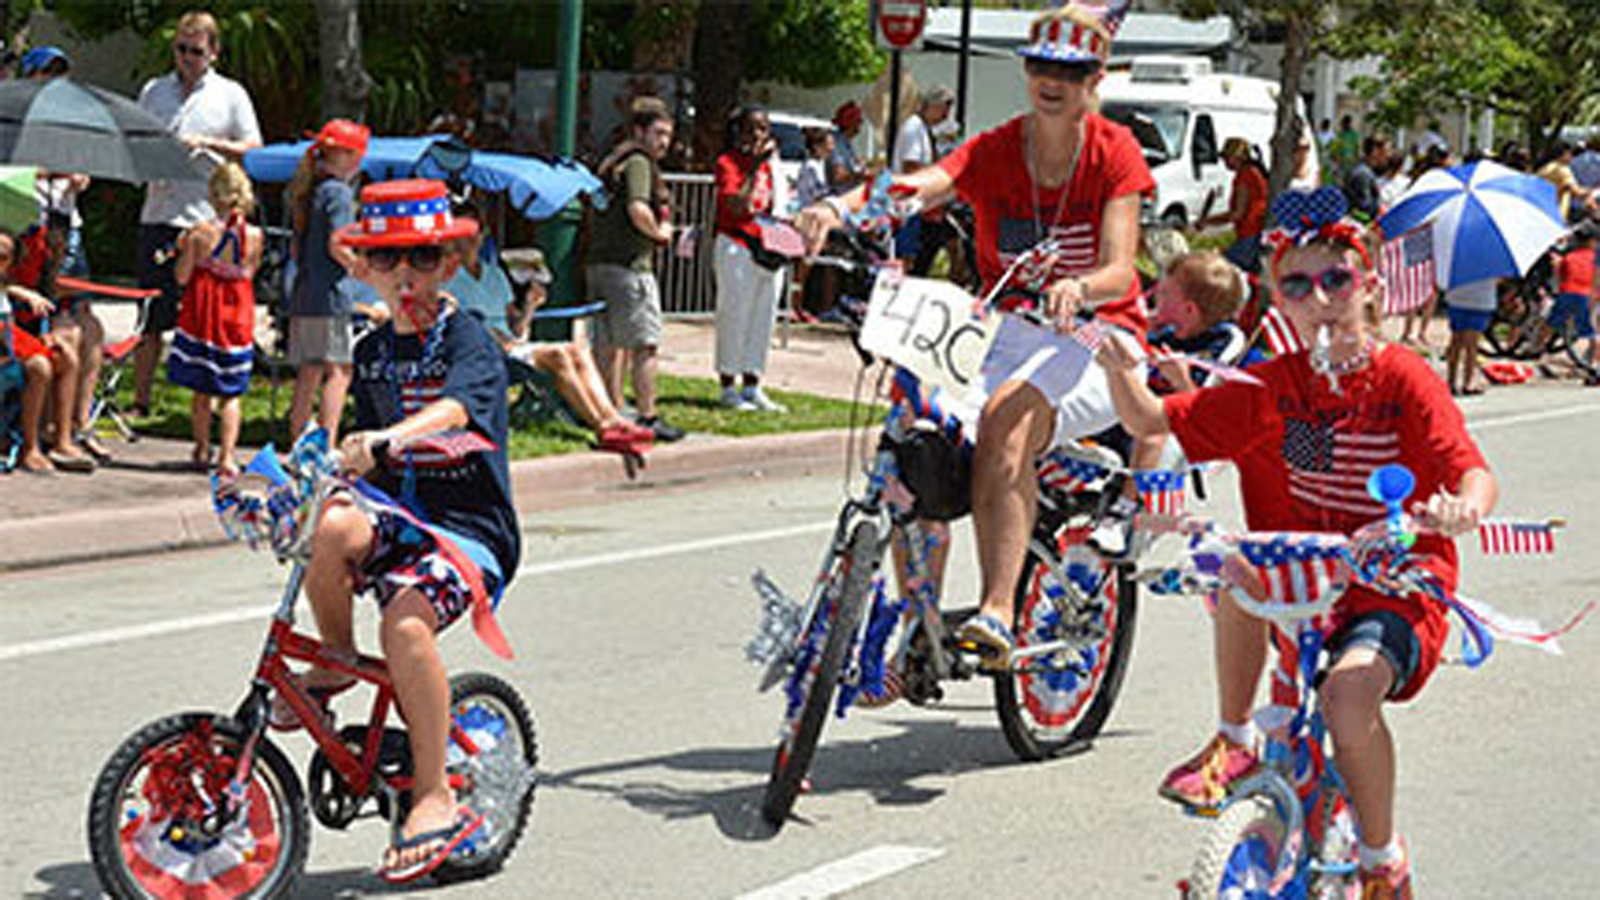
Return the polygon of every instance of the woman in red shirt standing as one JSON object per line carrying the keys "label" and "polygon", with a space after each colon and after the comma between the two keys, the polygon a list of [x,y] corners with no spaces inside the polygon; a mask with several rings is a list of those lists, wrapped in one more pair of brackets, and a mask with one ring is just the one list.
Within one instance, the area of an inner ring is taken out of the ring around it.
{"label": "woman in red shirt standing", "polygon": [[[1114,2],[1102,10],[1072,4],[1041,14],[1033,24],[1030,43],[1022,48],[1030,111],[972,138],[937,163],[895,179],[929,207],[960,198],[973,207],[979,272],[988,287],[996,283],[1019,254],[1049,238],[1062,247],[1044,281],[1040,306],[1060,330],[1072,330],[1082,309],[1107,326],[1141,335],[1148,328],[1134,268],[1141,197],[1155,186],[1136,139],[1128,130],[1096,113],[1096,92],[1127,2]],[[1036,510],[1036,459],[1053,446],[1102,431],[1117,422],[1103,370],[1091,363],[1077,383],[1062,396],[1048,396],[1020,373],[993,391],[984,407],[973,467],[973,510],[982,576],[980,611],[962,627],[961,638],[985,649],[985,664],[1002,670],[1009,665],[1014,594]],[[798,224],[812,249],[820,247],[828,231],[865,203],[865,190],[857,190],[803,210]]]}
{"label": "woman in red shirt standing", "polygon": [[[755,217],[772,215],[774,182],[772,160],[777,150],[766,111],[753,105],[738,108],[729,119],[726,151],[715,162],[716,212],[716,236],[714,259],[716,286],[716,366],[722,386],[721,405],[741,411],[785,412],[760,389],[760,379],[765,370],[778,299],[783,282],[782,265],[770,268],[759,261],[767,259],[762,249],[761,232]],[[734,383],[742,377],[742,392]]]}
{"label": "woman in red shirt standing", "polygon": [[1200,226],[1231,224],[1236,240],[1223,252],[1227,258],[1246,272],[1260,275],[1260,251],[1267,210],[1268,183],[1265,168],[1253,155],[1249,143],[1241,137],[1229,137],[1224,143],[1220,155],[1225,164],[1234,174],[1228,211],[1202,220]]}

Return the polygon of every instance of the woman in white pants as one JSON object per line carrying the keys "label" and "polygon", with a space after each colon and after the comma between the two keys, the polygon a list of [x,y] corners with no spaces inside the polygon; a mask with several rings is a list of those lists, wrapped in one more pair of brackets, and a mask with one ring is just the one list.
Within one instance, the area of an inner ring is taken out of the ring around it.
{"label": "woman in white pants", "polygon": [[773,173],[771,159],[777,151],[765,110],[747,105],[733,112],[728,124],[728,149],[715,160],[717,203],[714,267],[716,282],[716,366],[722,386],[721,404],[742,411],[786,411],[762,391],[759,382],[765,369],[779,294],[783,282],[781,265],[770,269],[755,261],[763,253],[757,216],[771,214],[773,206]]}

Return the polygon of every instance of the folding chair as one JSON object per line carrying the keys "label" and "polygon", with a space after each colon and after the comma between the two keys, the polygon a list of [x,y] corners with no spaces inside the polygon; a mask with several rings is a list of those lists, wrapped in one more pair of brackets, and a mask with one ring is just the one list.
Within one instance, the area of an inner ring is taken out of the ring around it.
{"label": "folding chair", "polygon": [[85,429],[86,433],[92,434],[101,417],[109,418],[124,441],[133,442],[139,440],[117,398],[117,392],[131,365],[134,350],[138,345],[149,302],[160,293],[154,289],[127,288],[64,276],[57,279],[58,288],[92,298],[137,302],[138,308],[134,332],[121,340],[105,343],[102,348],[103,363]]}
{"label": "folding chair", "polygon": [[16,359],[10,333],[10,309],[3,290],[0,290],[0,440],[4,441],[5,450],[0,453],[0,472],[11,472],[15,467],[23,443],[20,429],[21,399],[25,376],[21,363]]}

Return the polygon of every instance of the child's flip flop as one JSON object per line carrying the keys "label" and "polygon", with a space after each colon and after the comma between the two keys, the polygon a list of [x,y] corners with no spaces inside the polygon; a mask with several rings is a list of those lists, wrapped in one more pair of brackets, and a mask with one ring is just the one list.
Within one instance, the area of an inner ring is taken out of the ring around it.
{"label": "child's flip flop", "polygon": [[378,873],[385,881],[396,884],[409,882],[430,874],[446,861],[459,847],[481,827],[485,820],[483,815],[461,805],[457,811],[455,821],[449,826],[420,833],[409,838],[400,838],[398,827],[389,848],[397,853],[434,844],[439,845],[424,857],[408,866],[389,867],[380,864]]}
{"label": "child's flip flop", "polygon": [[1009,670],[1011,653],[1015,643],[1010,628],[996,616],[986,613],[979,613],[966,620],[959,630],[956,637],[958,645],[967,650],[976,651],[980,656],[979,666],[983,671],[1002,672]]}

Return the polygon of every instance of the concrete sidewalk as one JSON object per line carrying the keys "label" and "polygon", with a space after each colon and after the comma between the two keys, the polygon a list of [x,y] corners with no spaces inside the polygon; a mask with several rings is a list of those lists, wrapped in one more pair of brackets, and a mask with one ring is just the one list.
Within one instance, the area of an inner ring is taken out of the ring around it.
{"label": "concrete sidewalk", "polygon": [[[184,469],[189,450],[187,442],[146,437],[132,444],[106,438],[116,460],[91,475],[34,476],[18,472],[0,476],[0,571],[54,565],[210,545],[225,540],[210,509],[208,478]],[[795,472],[843,464],[847,435],[832,431],[736,438],[691,435],[679,444],[660,446],[649,454],[647,467],[631,482],[616,455],[590,452],[513,463],[513,487],[518,508],[525,513],[569,505],[599,502],[627,491],[659,489],[711,478],[750,477],[769,472]],[[853,392],[859,363],[847,337],[838,332],[795,327],[775,342],[766,381],[772,387],[846,398]],[[663,372],[702,377],[711,375],[715,331],[709,323],[669,323],[660,355]]]}

